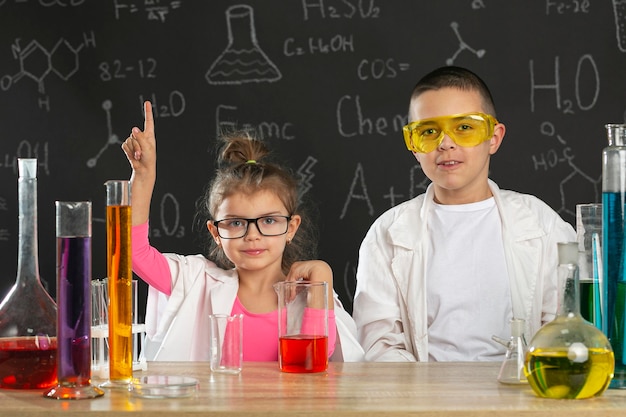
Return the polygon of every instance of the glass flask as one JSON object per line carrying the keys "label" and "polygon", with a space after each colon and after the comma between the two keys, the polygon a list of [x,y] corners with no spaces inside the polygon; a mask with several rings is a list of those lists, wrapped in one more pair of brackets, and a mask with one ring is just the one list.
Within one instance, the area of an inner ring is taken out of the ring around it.
{"label": "glass flask", "polygon": [[91,214],[92,206],[90,201],[67,202],[56,201],[56,267],[57,289],[57,370],[58,384],[45,393],[45,397],[55,399],[87,399],[102,396],[104,392],[91,384],[91,276],[92,272],[91,259]]}
{"label": "glass flask", "polygon": [[611,346],[605,335],[593,325],[582,318],[579,311],[579,282],[577,261],[578,257],[578,244],[574,242],[558,243],[559,261],[557,272],[558,276],[559,308],[556,318],[539,329],[531,341],[526,356],[524,370],[529,383],[535,393],[540,397],[564,399],[581,399],[599,396],[608,388],[614,369],[614,358]]}
{"label": "glass flask", "polygon": [[56,304],[41,283],[39,272],[37,236],[37,159],[28,159],[18,158],[18,260],[16,282],[0,305],[0,388],[21,389],[39,389],[48,388],[56,384],[57,378],[56,360],[57,350],[56,327]]}
{"label": "glass flask", "polygon": [[511,321],[511,337],[507,340],[494,336],[493,339],[507,348],[498,376],[498,381],[504,384],[522,384],[528,382],[524,373],[524,363],[527,346],[524,335],[525,320],[513,318]]}
{"label": "glass flask", "polygon": [[626,229],[626,213],[625,209],[626,195],[626,125],[618,124],[606,124],[608,146],[602,151],[602,242],[601,246],[602,260],[602,272],[599,283],[602,320],[601,330],[608,338],[614,350],[616,366],[614,378],[609,388],[626,388],[626,356],[624,352],[626,345],[624,341],[626,334],[624,330],[625,321],[626,297],[626,266],[624,262],[626,255],[625,235]]}

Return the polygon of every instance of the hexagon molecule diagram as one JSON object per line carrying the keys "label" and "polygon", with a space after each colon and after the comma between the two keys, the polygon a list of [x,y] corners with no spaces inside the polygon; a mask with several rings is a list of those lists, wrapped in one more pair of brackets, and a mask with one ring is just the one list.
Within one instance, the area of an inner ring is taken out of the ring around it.
{"label": "hexagon molecule diagram", "polygon": [[13,76],[5,75],[1,80],[0,85],[3,90],[7,90],[10,86],[25,77],[31,79],[37,83],[39,93],[45,94],[45,87],[44,82],[50,73],[56,74],[61,79],[66,81],[76,73],[79,69],[79,53],[88,43],[92,43],[95,47],[95,41],[92,34],[90,39],[85,36],[85,41],[76,47],[64,38],[59,39],[49,51],[38,40],[32,40],[23,49],[20,45],[19,39],[17,39],[12,47],[13,57],[19,61],[19,72]]}

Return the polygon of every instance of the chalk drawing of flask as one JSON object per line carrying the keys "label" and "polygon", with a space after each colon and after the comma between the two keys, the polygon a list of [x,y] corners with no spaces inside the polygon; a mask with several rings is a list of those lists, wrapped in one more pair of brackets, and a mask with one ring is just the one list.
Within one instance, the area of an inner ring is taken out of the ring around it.
{"label": "chalk drawing of flask", "polygon": [[616,32],[616,36],[618,44],[618,48],[623,52],[626,52],[626,0],[613,0],[613,6],[615,18]]}
{"label": "chalk drawing of flask", "polygon": [[206,78],[209,83],[218,85],[229,84],[240,84],[252,82],[273,82],[281,79],[282,75],[278,69],[261,49],[257,41],[252,7],[245,5],[236,5],[228,8],[226,12],[228,31],[228,45],[211,66],[206,74]]}

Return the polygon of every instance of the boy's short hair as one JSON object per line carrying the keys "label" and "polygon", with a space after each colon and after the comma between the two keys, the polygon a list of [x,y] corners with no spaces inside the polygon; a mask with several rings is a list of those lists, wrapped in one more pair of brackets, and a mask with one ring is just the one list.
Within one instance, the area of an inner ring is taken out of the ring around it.
{"label": "boy's short hair", "polygon": [[422,77],[415,86],[411,95],[411,102],[424,92],[449,87],[456,88],[467,91],[476,91],[481,95],[485,112],[496,117],[495,105],[493,98],[489,89],[485,82],[477,75],[471,71],[465,68],[454,66],[445,66],[434,70]]}

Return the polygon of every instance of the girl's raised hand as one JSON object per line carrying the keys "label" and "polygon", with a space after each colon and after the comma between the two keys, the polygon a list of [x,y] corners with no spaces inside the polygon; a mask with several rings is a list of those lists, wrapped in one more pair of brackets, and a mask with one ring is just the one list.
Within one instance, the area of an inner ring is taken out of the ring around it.
{"label": "girl's raised hand", "polygon": [[151,103],[147,100],[144,104],[144,129],[142,132],[138,127],[133,127],[130,136],[123,142],[122,147],[134,172],[153,169],[156,161],[156,141],[154,131],[154,122]]}
{"label": "girl's raised hand", "polygon": [[133,226],[139,225],[148,221],[149,217],[152,194],[156,178],[156,142],[154,130],[154,122],[151,103],[147,101],[144,104],[144,129],[143,131],[136,127],[132,128],[130,136],[122,143],[122,148],[132,168],[131,182],[132,223]]}

